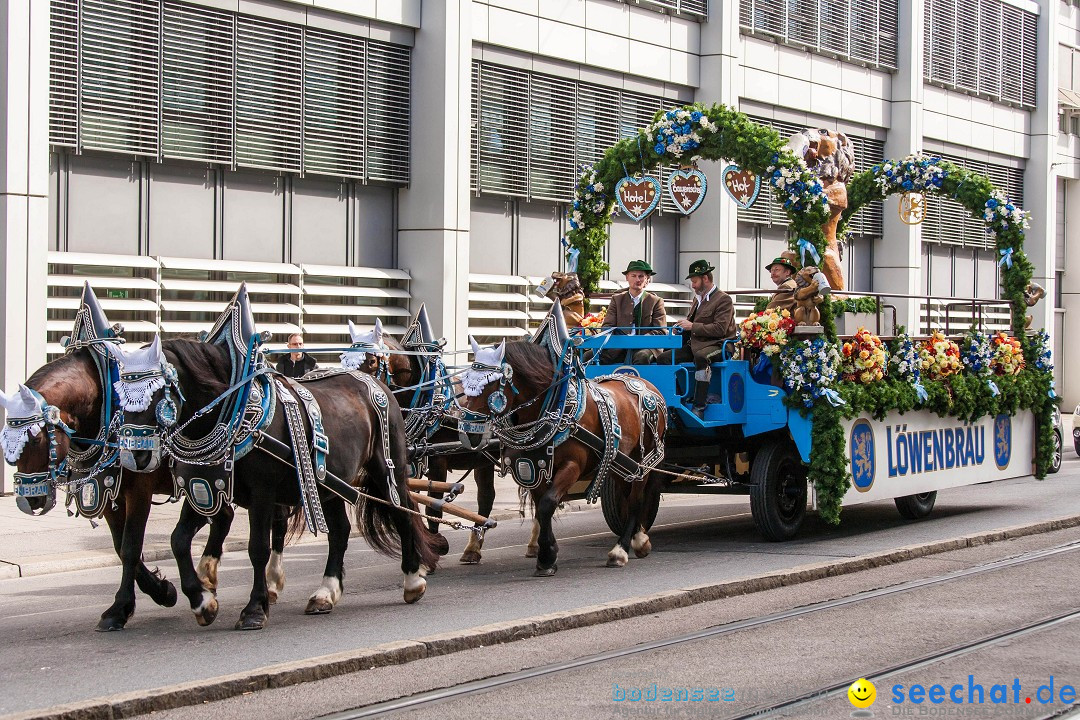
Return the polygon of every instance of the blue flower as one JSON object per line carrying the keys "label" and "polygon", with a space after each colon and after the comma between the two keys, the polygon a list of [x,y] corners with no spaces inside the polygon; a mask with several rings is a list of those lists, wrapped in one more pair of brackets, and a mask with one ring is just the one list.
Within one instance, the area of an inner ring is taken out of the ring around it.
{"label": "blue flower", "polygon": [[581,205],[580,201],[576,200],[573,203],[573,207],[575,210],[579,210],[581,206]]}
{"label": "blue flower", "polygon": [[695,111],[691,113],[691,119],[695,122],[697,122],[702,118],[703,114],[699,111]]}
{"label": "blue flower", "polygon": [[665,119],[670,120],[671,120],[675,119],[676,115],[674,111],[668,111],[665,115]]}
{"label": "blue flower", "polygon": [[1005,209],[1009,212],[1011,212],[1015,210],[1015,208],[1011,203],[1007,203],[1009,204],[1006,204]]}
{"label": "blue flower", "polygon": [[655,153],[663,155],[665,151],[665,147],[663,143],[658,143],[653,147]]}
{"label": "blue flower", "polygon": [[902,183],[902,187],[907,190],[912,190],[914,186],[914,185],[911,180],[906,180]]}
{"label": "blue flower", "polygon": [[992,209],[998,207],[998,201],[994,198],[990,198],[985,202],[985,206]]}
{"label": "blue flower", "polygon": [[880,173],[881,169],[880,165],[874,165],[872,169],[872,173],[876,174]]}

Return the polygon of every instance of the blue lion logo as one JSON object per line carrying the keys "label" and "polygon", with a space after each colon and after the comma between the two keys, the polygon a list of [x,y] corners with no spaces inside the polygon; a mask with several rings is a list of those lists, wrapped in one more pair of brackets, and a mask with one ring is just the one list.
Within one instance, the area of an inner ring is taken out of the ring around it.
{"label": "blue lion logo", "polygon": [[996,465],[999,470],[1003,470],[1007,468],[1011,459],[1012,440],[1011,433],[1011,416],[1004,414],[1000,414],[995,417],[994,423],[993,440],[994,457]]}
{"label": "blue lion logo", "polygon": [[853,484],[858,491],[865,492],[871,488],[874,482],[876,466],[876,458],[874,436],[872,428],[868,420],[863,419],[856,422],[852,427],[850,436],[849,451]]}
{"label": "blue lion logo", "polygon": [[745,401],[745,382],[742,376],[736,373],[729,378],[728,385],[728,404],[732,412],[736,413],[740,413],[743,409]]}

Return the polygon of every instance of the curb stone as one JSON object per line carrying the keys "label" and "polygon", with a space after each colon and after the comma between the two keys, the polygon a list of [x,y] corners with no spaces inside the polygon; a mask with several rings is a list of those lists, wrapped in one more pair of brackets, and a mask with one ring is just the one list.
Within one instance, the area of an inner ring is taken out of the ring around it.
{"label": "curb stone", "polygon": [[764,575],[668,591],[522,619],[501,622],[402,641],[259,668],[230,675],[121,694],[5,716],[5,720],[111,720],[157,711],[202,704],[270,688],[280,688],[375,668],[396,665],[494,644],[500,644],[684,607],[738,595],[744,595],[890,565],[931,555],[1080,526],[1080,514],[1026,525],[1020,525],[836,561],[820,562]]}

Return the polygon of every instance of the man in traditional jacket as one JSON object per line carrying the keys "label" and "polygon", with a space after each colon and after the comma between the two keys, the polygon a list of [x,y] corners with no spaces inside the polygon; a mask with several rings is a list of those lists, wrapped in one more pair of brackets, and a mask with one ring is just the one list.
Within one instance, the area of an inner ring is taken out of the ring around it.
{"label": "man in traditional jacket", "polygon": [[303,336],[299,333],[294,333],[288,337],[288,347],[292,352],[281,356],[276,365],[277,371],[290,378],[300,378],[308,372],[317,368],[317,362],[313,357],[303,352]]}
{"label": "man in traditional jacket", "polygon": [[771,279],[777,286],[777,290],[768,304],[767,309],[780,311],[785,310],[793,312],[796,304],[793,292],[798,288],[794,276],[798,269],[792,260],[784,253],[767,265],[765,269],[770,272]]}
{"label": "man in traditional jacket", "polygon": [[[697,260],[690,265],[688,278],[695,293],[694,303],[687,318],[676,323],[683,331],[683,347],[674,351],[674,362],[695,362],[695,390],[693,402],[693,412],[699,417],[703,417],[707,401],[712,362],[721,360],[723,340],[735,338],[734,302],[728,295],[715,287],[713,280],[713,266],[705,260]],[[657,363],[671,362],[671,351],[667,351],[658,357]]]}
{"label": "man in traditional jacket", "polygon": [[[634,260],[629,262],[624,274],[628,284],[628,289],[613,294],[603,324],[603,328],[618,328],[612,333],[635,335],[664,334],[667,320],[664,302],[662,298],[645,290],[652,277],[656,274],[649,263],[643,260]],[[618,349],[606,349],[601,352],[601,364],[617,364],[626,362],[629,351]],[[654,349],[641,349],[632,352],[632,364],[647,364],[661,351]]]}

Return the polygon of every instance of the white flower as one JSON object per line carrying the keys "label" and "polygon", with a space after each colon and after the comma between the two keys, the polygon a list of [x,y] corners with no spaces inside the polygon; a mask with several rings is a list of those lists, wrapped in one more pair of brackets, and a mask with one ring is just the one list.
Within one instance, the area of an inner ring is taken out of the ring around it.
{"label": "white flower", "polygon": [[598,182],[594,184],[594,189],[598,192],[603,192],[604,188],[603,184],[599,182]]}

